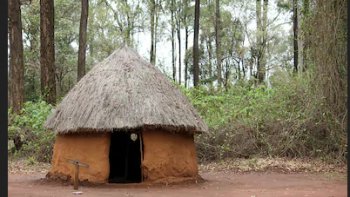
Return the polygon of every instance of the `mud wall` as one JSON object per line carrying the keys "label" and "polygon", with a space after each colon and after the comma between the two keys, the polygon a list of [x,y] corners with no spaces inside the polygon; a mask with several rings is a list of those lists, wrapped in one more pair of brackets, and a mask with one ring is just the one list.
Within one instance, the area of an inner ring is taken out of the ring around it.
{"label": "mud wall", "polygon": [[158,130],[144,130],[142,134],[143,142],[143,151],[144,159],[142,164],[144,181],[153,181],[161,179],[172,178],[197,177],[198,173],[197,161],[193,135],[189,135],[175,134]]}
{"label": "mud wall", "polygon": [[52,162],[52,166],[48,176],[69,176],[74,178],[75,168],[73,164],[67,162],[67,159],[71,159],[78,160],[89,165],[89,167],[85,168],[81,167],[79,171],[79,180],[100,183],[108,181],[110,167],[109,163],[110,134],[73,134],[57,135],[56,140],[54,146]]}

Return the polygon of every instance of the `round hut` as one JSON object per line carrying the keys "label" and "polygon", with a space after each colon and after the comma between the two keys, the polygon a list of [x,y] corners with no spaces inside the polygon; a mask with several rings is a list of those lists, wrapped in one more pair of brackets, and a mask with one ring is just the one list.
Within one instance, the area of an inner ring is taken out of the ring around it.
{"label": "round hut", "polygon": [[68,93],[46,121],[45,127],[54,131],[56,135],[52,160],[52,166],[47,176],[66,179],[74,178],[75,168],[71,161],[78,161],[89,166],[80,168],[79,180],[97,183],[112,182],[116,183],[137,182],[149,182],[181,178],[194,178],[198,176],[198,172],[194,138],[195,133],[207,132],[208,128],[185,96],[153,65],[143,59],[132,49],[124,47],[117,50],[104,60],[93,67]]}

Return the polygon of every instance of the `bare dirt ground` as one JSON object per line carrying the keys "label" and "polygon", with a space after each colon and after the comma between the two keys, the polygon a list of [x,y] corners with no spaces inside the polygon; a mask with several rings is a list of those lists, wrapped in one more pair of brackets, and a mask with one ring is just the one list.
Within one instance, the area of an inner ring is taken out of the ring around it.
{"label": "bare dirt ground", "polygon": [[[338,197],[347,196],[346,170],[345,166],[334,166],[309,163],[305,164],[287,161],[265,160],[259,160],[234,162],[214,163],[200,166],[200,174],[206,181],[202,183],[197,183],[174,185],[156,185],[152,186],[144,184],[138,185],[129,184],[127,185],[121,185],[109,184],[97,186],[82,186],[78,189],[83,192],[81,196],[91,197],[102,196],[110,197],[120,196],[131,197],[142,196],[146,197],[161,196],[198,196],[202,197],[209,196],[269,197],[278,196],[306,196],[329,197]],[[25,166],[25,164],[16,162],[17,163],[9,163],[9,196],[47,197],[74,196],[72,186],[66,184],[49,181],[43,179],[49,167],[49,164],[40,164],[34,165],[35,167]]]}

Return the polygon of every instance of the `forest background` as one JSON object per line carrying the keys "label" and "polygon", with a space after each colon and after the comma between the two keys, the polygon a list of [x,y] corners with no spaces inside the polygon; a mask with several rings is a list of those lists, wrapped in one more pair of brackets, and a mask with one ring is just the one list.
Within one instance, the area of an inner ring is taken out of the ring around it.
{"label": "forest background", "polygon": [[79,1],[61,0],[10,0],[9,5],[9,136],[9,157],[24,157],[34,161],[50,161],[55,134],[44,129],[43,124],[48,115],[55,106],[86,72],[120,46],[128,45],[134,48],[151,63],[156,65],[168,78],[186,94],[210,128],[210,134],[196,136],[197,151],[200,162],[214,161],[230,158],[278,157],[295,158],[316,158],[332,163],[345,163],[347,156],[346,124],[347,120],[347,5],[347,0],[200,0],[122,0],[118,1],[104,0],[83,0]]}

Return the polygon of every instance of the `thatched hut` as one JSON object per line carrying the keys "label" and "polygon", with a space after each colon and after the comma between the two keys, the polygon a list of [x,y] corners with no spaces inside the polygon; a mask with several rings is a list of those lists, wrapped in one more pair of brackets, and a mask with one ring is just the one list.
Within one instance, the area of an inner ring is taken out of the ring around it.
{"label": "thatched hut", "polygon": [[157,181],[167,179],[197,177],[198,173],[194,139],[194,134],[203,132],[207,132],[207,127],[194,108],[183,94],[154,66],[144,60],[132,49],[124,47],[115,51],[107,58],[93,67],[70,91],[49,117],[45,125],[49,129],[53,130],[56,134],[51,169],[47,176],[52,177],[70,178],[74,176],[74,166],[67,160],[77,160],[90,166],[86,168],[80,168],[79,180],[98,183],[109,182],[130,182]]}

